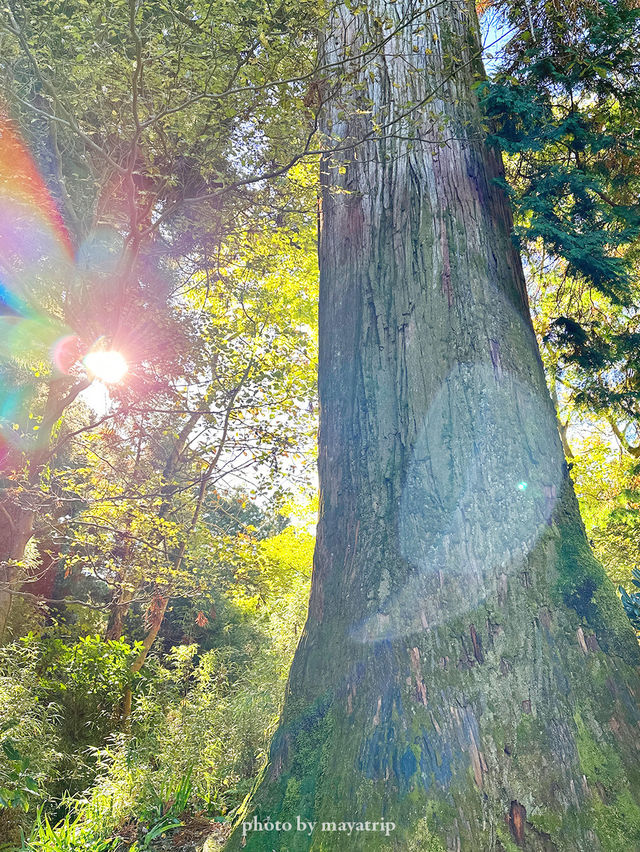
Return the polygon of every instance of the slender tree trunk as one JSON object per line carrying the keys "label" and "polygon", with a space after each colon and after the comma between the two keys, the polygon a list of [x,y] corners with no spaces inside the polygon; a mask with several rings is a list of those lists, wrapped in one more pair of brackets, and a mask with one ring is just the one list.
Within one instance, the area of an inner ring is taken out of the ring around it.
{"label": "slender tree trunk", "polygon": [[111,603],[108,622],[104,637],[105,641],[121,639],[124,629],[124,623],[129,611],[131,601],[133,597],[133,589],[123,585],[119,590],[117,597]]}
{"label": "slender tree trunk", "polygon": [[[638,647],[611,584],[588,548],[531,325],[521,264],[513,243],[511,213],[496,179],[503,175],[499,155],[484,144],[473,88],[477,21],[472,8],[447,0],[389,38],[381,55],[350,63],[340,90],[327,87],[323,130],[342,150],[323,160],[320,253],[320,514],[308,620],[293,663],[281,723],[253,803],[229,842],[228,850],[465,850],[613,850],[640,848],[638,721]],[[365,11],[336,10],[324,47],[325,63],[355,56],[417,12],[407,1],[370,0]],[[312,834],[296,830],[296,817],[317,822]],[[291,831],[275,831],[276,820],[292,822]],[[388,838],[381,819],[396,823]],[[395,120],[419,102],[409,119]]]}
{"label": "slender tree trunk", "polygon": [[22,507],[12,499],[0,499],[0,642],[5,639],[5,633],[11,610],[14,591],[19,588],[24,578],[25,573],[21,563],[24,557],[25,549],[32,535],[33,529],[33,510]]}
{"label": "slender tree trunk", "polygon": [[[124,629],[124,623],[129,611],[134,592],[133,587],[129,580],[129,564],[131,557],[131,539],[125,534],[124,543],[119,551],[120,568],[116,575],[117,589],[111,602],[108,621],[104,637],[105,641],[121,639]],[[131,528],[132,519],[129,514],[126,519],[125,527],[128,533]],[[138,445],[138,454],[134,471],[134,479],[138,466],[140,445]]]}
{"label": "slender tree trunk", "polygon": [[[178,439],[167,461],[163,472],[164,486],[164,500],[159,513],[160,517],[165,518],[171,504],[172,483],[181,455],[185,448],[191,431],[200,418],[200,414],[192,414],[179,433]],[[143,641],[143,646],[139,655],[131,666],[131,675],[138,674],[144,664],[163,623],[170,597],[168,592],[165,596],[157,593],[152,602],[148,616],[148,631]],[[199,519],[208,482],[222,447],[219,447],[215,460],[209,467],[209,473],[202,476],[187,536],[182,542],[175,555],[172,568],[176,573],[181,569],[186,551],[188,538],[193,531]],[[130,686],[126,690],[123,699],[122,717],[126,724],[130,716],[132,707],[132,690]]]}
{"label": "slender tree trunk", "polygon": [[25,549],[34,532],[34,521],[38,503],[40,478],[51,454],[50,443],[54,426],[66,409],[88,385],[88,381],[80,380],[69,388],[65,378],[50,381],[38,437],[39,445],[28,454],[15,447],[0,457],[0,474],[5,480],[4,488],[0,488],[0,642],[4,639],[14,593],[25,579],[23,569],[20,564],[24,557]]}
{"label": "slender tree trunk", "polygon": [[[142,648],[138,656],[131,666],[131,672],[132,676],[137,675],[141,670],[154,643],[162,624],[169,600],[169,596],[162,596],[158,594],[153,601],[149,613],[147,634],[145,636],[142,644]],[[121,718],[126,725],[131,714],[133,693],[131,686],[128,686],[123,697]]]}

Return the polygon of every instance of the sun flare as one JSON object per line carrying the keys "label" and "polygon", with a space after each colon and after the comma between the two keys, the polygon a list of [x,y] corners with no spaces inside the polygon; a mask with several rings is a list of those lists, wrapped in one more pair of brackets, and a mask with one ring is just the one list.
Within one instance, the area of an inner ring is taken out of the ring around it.
{"label": "sun flare", "polygon": [[91,377],[99,380],[107,384],[111,384],[120,382],[128,370],[128,365],[124,357],[120,352],[113,350],[102,350],[90,352],[83,360],[84,366]]}

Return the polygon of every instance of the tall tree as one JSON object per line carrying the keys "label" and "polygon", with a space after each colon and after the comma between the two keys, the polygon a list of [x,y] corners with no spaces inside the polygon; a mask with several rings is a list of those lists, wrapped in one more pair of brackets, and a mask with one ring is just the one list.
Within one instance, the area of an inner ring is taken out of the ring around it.
{"label": "tall tree", "polygon": [[[480,74],[475,10],[464,3],[370,0],[336,7],[322,45],[324,66],[344,71],[317,84],[324,103],[322,127],[330,152],[323,157],[320,245],[320,514],[308,619],[291,671],[283,714],[261,785],[227,849],[404,850],[613,850],[640,845],[640,796],[637,746],[638,646],[609,580],[589,551],[531,324],[521,263],[513,242],[511,212],[502,190],[500,154],[485,141],[472,83]],[[297,817],[316,823],[311,832],[297,831]],[[388,838],[379,821],[396,823]],[[277,820],[293,824],[277,832]]]}
{"label": "tall tree", "polygon": [[638,378],[638,241],[640,233],[640,207],[638,203],[640,78],[637,52],[640,44],[640,11],[625,0],[614,3],[605,0],[576,4],[567,12],[550,4],[528,3],[529,20],[524,6],[517,0],[496,5],[516,34],[508,42],[497,73],[478,87],[482,105],[491,122],[492,136],[507,153],[506,174],[516,218],[516,232],[525,251],[534,326],[542,342],[542,353],[552,390],[563,402],[565,425],[572,409],[607,419],[622,449],[637,457],[640,389]]}
{"label": "tall tree", "polygon": [[[159,3],[128,1],[88,6],[84,3],[10,4],[0,11],[0,70],[4,92],[0,112],[0,323],[0,471],[0,639],[25,570],[25,548],[34,535],[34,517],[43,510],[42,479],[57,453],[55,436],[60,419],[89,382],[76,361],[94,346],[123,350],[140,386],[130,389],[148,402],[166,377],[177,378],[184,341],[173,310],[199,285],[205,302],[221,290],[248,251],[240,236],[250,230],[254,237],[273,224],[298,230],[300,194],[285,174],[300,158],[311,137],[303,104],[303,81],[313,67],[306,57],[310,17],[315,20],[317,3],[297,2],[295,17],[285,2],[274,8],[259,3]],[[17,127],[25,129],[48,188],[18,138]]]}

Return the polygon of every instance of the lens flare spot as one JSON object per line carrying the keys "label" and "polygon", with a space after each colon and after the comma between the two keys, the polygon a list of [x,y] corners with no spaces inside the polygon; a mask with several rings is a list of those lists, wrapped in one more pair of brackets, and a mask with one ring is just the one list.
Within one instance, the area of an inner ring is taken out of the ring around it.
{"label": "lens flare spot", "polygon": [[17,388],[12,389],[4,388],[0,392],[0,421],[10,421],[15,420],[23,409],[26,395],[25,390]]}
{"label": "lens flare spot", "polygon": [[518,490],[522,492],[526,491],[528,484],[526,481],[520,481],[517,486]]}
{"label": "lens flare spot", "polygon": [[66,335],[55,342],[52,348],[52,360],[58,371],[68,375],[71,371],[72,367],[81,359],[81,346],[79,338],[75,335]]}
{"label": "lens flare spot", "polygon": [[116,383],[122,380],[128,370],[128,366],[124,357],[120,352],[113,350],[99,350],[88,353],[83,360],[84,366],[91,377],[99,380],[107,384],[111,384]]}

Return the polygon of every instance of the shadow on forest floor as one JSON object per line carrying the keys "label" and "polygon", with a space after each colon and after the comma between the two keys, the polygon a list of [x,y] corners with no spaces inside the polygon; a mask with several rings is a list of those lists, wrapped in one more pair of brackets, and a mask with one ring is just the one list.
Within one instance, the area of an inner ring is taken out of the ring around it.
{"label": "shadow on forest floor", "polygon": [[[163,836],[154,841],[147,847],[150,852],[219,852],[223,847],[231,831],[231,824],[213,821],[202,815],[197,814],[186,817],[183,825],[172,833]],[[121,849],[125,852],[128,847],[127,843],[132,843],[137,835],[137,825],[132,822],[122,826],[117,833],[123,842]]]}

